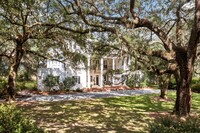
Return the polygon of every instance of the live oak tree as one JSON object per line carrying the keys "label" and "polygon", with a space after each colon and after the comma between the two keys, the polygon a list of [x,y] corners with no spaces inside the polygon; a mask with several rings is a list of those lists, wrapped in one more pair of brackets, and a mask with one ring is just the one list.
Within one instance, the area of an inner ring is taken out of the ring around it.
{"label": "live oak tree", "polygon": [[[50,19],[47,17],[46,18],[39,16],[42,15],[47,16],[48,12],[43,11],[46,9],[44,4],[45,2],[41,3],[32,1],[33,0],[23,1],[6,1],[2,0],[1,2],[0,0],[0,22],[1,20],[0,40],[2,45],[6,45],[4,47],[5,51],[1,53],[1,56],[7,57],[9,61],[9,67],[8,86],[7,90],[10,97],[10,98],[14,99],[14,92],[16,85],[15,81],[19,66],[22,59],[25,54],[26,54],[28,47],[29,42],[28,41],[29,39],[33,39],[49,38],[52,34],[51,29],[46,27],[42,27],[40,26],[41,24],[37,22],[40,21],[45,21],[45,19]],[[38,4],[43,4],[44,9],[41,6],[37,7],[35,6]]]}
{"label": "live oak tree", "polygon": [[167,91],[170,80],[171,77],[173,73],[173,69],[169,68],[175,65],[161,58],[156,57],[156,54],[151,54],[153,53],[151,52],[164,50],[163,46],[162,48],[162,43],[158,41],[152,40],[152,38],[151,34],[141,31],[135,30],[135,32],[133,33],[123,33],[124,38],[128,44],[128,45],[133,44],[129,50],[128,52],[131,56],[133,61],[134,61],[133,66],[131,69],[131,71],[137,70],[137,69],[139,65],[146,74],[145,78],[147,79],[147,82],[152,83],[157,83],[160,90],[161,90],[160,97],[164,99],[167,98]]}
{"label": "live oak tree", "polygon": [[[175,74],[177,85],[177,96],[174,111],[177,114],[186,116],[190,113],[191,101],[191,92],[190,85],[192,77],[194,64],[196,57],[197,44],[199,43],[200,13],[200,0],[195,0],[194,8],[186,9],[186,6],[190,0],[174,1],[163,0],[147,1],[140,1],[130,0],[129,4],[127,1],[121,0],[116,1],[112,0],[62,0],[51,1],[47,0],[41,1],[37,0],[35,1],[31,0],[5,1],[1,0],[0,5],[1,37],[0,41],[8,43],[14,49],[10,53],[11,56],[7,56],[10,61],[10,69],[8,81],[9,86],[8,91],[11,97],[13,97],[13,91],[15,87],[15,78],[20,62],[26,51],[34,54],[34,52],[30,50],[25,50],[24,46],[28,44],[28,40],[43,39],[50,39],[59,35],[64,31],[75,33],[84,34],[96,32],[109,32],[116,35],[119,39],[123,40],[126,51],[133,50],[134,53],[134,44],[129,44],[122,34],[128,30],[134,32],[136,29],[143,30],[152,34],[152,39],[159,39],[162,43],[164,50],[142,51],[144,54],[158,57],[174,65],[168,70],[164,71]],[[190,17],[187,15],[194,14]]]}
{"label": "live oak tree", "polygon": [[[116,1],[112,0],[87,0],[83,1],[79,0],[57,0],[61,5],[67,14],[76,14],[78,19],[82,19],[81,24],[84,23],[86,28],[96,28],[101,29],[98,31],[106,31],[115,34],[120,38],[125,41],[126,41],[123,37],[122,31],[126,30],[130,30],[133,32],[137,29],[144,30],[142,29],[147,29],[153,33],[153,39],[159,38],[162,43],[164,50],[154,51],[146,51],[145,53],[161,58],[174,65],[169,72],[175,75],[177,86],[177,95],[175,104],[174,113],[182,116],[186,116],[190,113],[191,103],[191,90],[190,85],[194,69],[194,64],[196,57],[197,44],[199,43],[200,17],[200,0],[191,1],[189,0],[184,0],[170,1],[166,0],[144,1],[140,1],[130,0],[129,4],[125,1],[120,0]],[[188,2],[193,3],[194,7],[188,9],[188,3]],[[131,49],[127,42],[127,49]]]}
{"label": "live oak tree", "polygon": [[[84,44],[81,38],[83,38],[75,35],[69,34],[69,30],[74,33],[78,32],[89,32],[87,31],[74,30],[71,28],[76,26],[74,25],[68,25],[67,21],[75,21],[69,17],[65,17],[65,20],[63,22],[62,13],[58,12],[56,6],[51,1],[47,0],[18,0],[14,1],[10,0],[9,1],[5,0],[0,0],[0,21],[1,25],[0,34],[0,42],[1,46],[0,56],[7,59],[9,63],[8,66],[9,66],[8,83],[7,91],[9,95],[9,99],[14,99],[14,95],[16,86],[16,78],[19,67],[21,62],[26,62],[28,56],[38,56],[45,59],[54,59],[60,61],[59,57],[60,53],[53,52],[55,56],[50,55],[52,54],[46,52],[50,49],[54,50],[59,48],[62,52],[63,50],[63,55],[65,55],[69,58],[76,61],[82,57],[79,53],[75,53],[69,50],[67,46],[69,43],[64,42],[67,40],[75,40],[75,42],[82,41],[82,42],[78,44]],[[70,27],[63,27],[59,25],[65,23],[65,25]],[[63,58],[61,61],[65,59]]]}

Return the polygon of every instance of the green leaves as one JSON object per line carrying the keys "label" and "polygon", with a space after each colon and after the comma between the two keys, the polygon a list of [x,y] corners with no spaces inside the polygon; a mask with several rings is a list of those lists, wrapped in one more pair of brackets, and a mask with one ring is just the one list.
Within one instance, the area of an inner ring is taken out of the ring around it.
{"label": "green leaves", "polygon": [[167,133],[171,132],[176,133],[184,132],[191,133],[195,133],[200,132],[200,118],[198,116],[194,116],[186,118],[178,118],[174,116],[174,117],[169,116],[165,116],[162,118],[158,118],[153,122],[149,124],[150,133],[159,133],[161,130],[163,133]]}
{"label": "green leaves", "polygon": [[0,132],[5,133],[38,133],[44,133],[44,131],[36,126],[34,122],[29,118],[23,115],[21,110],[17,109],[14,105],[5,104],[1,104],[0,107]]}
{"label": "green leaves", "polygon": [[43,83],[44,81],[45,86],[50,87],[50,88],[55,86],[58,85],[59,85],[59,76],[47,75],[48,76],[44,79]]}

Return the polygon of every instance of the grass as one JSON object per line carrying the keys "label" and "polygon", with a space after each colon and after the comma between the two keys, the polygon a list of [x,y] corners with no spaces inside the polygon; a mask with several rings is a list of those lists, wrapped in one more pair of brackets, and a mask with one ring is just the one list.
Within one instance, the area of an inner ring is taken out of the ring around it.
{"label": "grass", "polygon": [[[171,112],[174,105],[175,93],[171,91],[168,96],[170,100],[165,101],[161,101],[156,98],[157,94],[149,95],[132,96],[124,97],[105,98],[99,99],[82,100],[72,101],[49,102],[45,102],[26,104],[21,104],[19,107],[23,108],[26,115],[32,116],[36,121],[39,126],[50,132],[86,132],[120,132],[118,133],[125,132],[147,132],[147,129],[146,129],[148,122],[152,120],[151,114]],[[192,112],[200,114],[200,94],[193,94],[193,103]]]}
{"label": "grass", "polygon": [[37,89],[37,82],[35,81],[28,81],[24,82],[26,81],[19,82],[21,81],[17,81],[16,87],[18,91],[21,90],[26,90],[24,89],[31,90]]}

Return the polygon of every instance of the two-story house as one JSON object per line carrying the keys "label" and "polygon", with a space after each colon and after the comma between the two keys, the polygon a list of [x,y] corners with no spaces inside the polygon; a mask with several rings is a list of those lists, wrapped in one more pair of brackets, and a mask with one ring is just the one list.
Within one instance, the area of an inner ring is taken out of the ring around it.
{"label": "two-story house", "polygon": [[[96,87],[102,87],[106,85],[123,85],[124,83],[124,77],[129,69],[130,61],[130,56],[125,55],[123,56],[112,55],[99,57],[98,58],[87,53],[82,51],[81,50],[75,43],[71,43],[71,47],[73,52],[77,51],[78,49],[78,53],[83,53],[87,58],[87,63],[82,62],[80,63],[75,67],[69,63],[66,62],[64,63],[53,60],[46,60],[43,64],[42,62],[40,66],[38,69],[38,89],[41,90],[48,90],[44,83],[44,79],[49,75],[52,75],[58,77],[60,83],[64,81],[66,77],[70,77],[74,78],[76,83],[71,89],[77,89]],[[54,89],[59,89],[59,85],[56,86],[52,88]]]}

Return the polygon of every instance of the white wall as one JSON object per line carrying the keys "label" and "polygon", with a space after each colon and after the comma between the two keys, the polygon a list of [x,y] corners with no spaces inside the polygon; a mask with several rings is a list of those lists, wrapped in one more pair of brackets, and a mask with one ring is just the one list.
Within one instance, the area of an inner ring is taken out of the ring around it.
{"label": "white wall", "polygon": [[54,76],[59,76],[59,82],[62,82],[66,77],[79,76],[80,76],[80,84],[76,84],[72,89],[74,89],[81,88],[79,89],[86,87],[86,71],[83,63],[77,66],[81,68],[76,70],[71,66],[69,65],[66,69],[65,71],[64,66],[65,65],[60,62],[55,61],[47,60],[47,68],[39,68],[38,71],[38,89],[41,90],[48,90],[48,88],[44,85],[43,81],[46,77],[48,75],[52,74]]}

